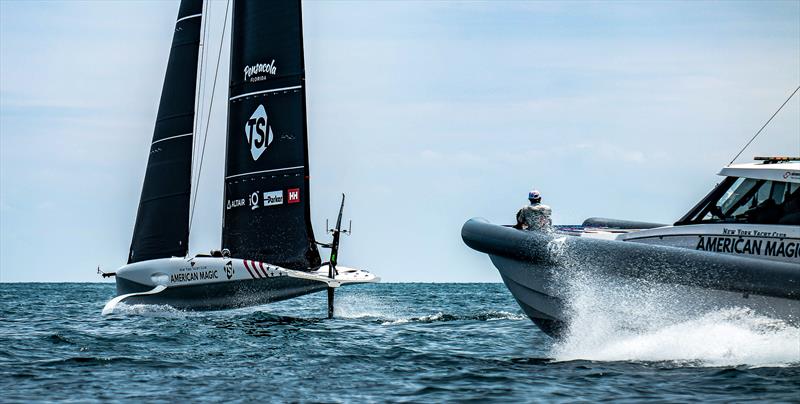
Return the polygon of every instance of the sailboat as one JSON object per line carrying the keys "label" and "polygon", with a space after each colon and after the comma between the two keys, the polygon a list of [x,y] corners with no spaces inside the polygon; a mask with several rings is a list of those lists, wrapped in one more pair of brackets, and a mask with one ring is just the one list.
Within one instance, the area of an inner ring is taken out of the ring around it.
{"label": "sailboat", "polygon": [[[335,289],[343,285],[378,282],[379,278],[367,271],[337,265],[340,235],[350,233],[342,227],[343,195],[335,227],[327,230],[333,237],[332,243],[320,243],[315,239],[310,217],[310,186],[301,0],[264,1],[234,0],[232,10],[231,45],[221,249],[207,254],[188,255],[195,131],[194,127],[203,0],[182,0],[178,14],[127,264],[113,273],[102,275],[115,277],[117,294],[103,309],[103,314],[112,313],[118,304],[165,304],[179,309],[202,310],[232,308],[269,303],[325,290],[328,294],[328,318],[333,316]],[[322,262],[318,246],[331,251],[329,262]]]}

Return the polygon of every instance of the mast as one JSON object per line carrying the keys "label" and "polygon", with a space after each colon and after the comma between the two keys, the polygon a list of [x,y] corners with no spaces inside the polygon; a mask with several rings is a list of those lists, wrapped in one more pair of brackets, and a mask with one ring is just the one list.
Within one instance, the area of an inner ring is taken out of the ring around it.
{"label": "mast", "polygon": [[299,0],[264,1],[250,0],[234,0],[233,9],[225,184],[222,244],[234,257],[264,261],[292,269],[304,270],[318,267],[321,263],[310,220],[309,175],[301,5]]}
{"label": "mast", "polygon": [[192,148],[197,72],[203,0],[181,0],[158,111],[128,259],[128,263],[175,256],[185,256],[188,248]]}

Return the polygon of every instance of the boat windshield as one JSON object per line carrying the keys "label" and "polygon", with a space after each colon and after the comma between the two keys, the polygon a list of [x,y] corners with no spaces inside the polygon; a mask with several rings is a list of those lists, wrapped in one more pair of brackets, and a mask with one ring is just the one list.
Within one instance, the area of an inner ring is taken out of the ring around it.
{"label": "boat windshield", "polygon": [[724,182],[691,212],[677,224],[712,223],[739,223],[800,225],[800,184],[794,183],[746,178],[730,178]]}

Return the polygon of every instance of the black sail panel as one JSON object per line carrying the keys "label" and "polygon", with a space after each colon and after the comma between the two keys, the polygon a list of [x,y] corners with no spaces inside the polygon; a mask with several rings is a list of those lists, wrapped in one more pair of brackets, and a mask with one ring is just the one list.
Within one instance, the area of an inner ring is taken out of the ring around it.
{"label": "black sail panel", "polygon": [[309,177],[301,7],[299,0],[261,1],[252,0],[234,0],[233,12],[225,189],[224,224],[222,245],[231,251],[233,257],[258,260],[293,269],[304,270],[320,266],[320,257],[314,239],[310,218]]}
{"label": "black sail panel", "polygon": [[146,172],[129,254],[128,263],[160,258],[186,255],[188,245],[191,172],[195,94],[201,26],[202,0],[182,0],[177,19],[157,116]]}

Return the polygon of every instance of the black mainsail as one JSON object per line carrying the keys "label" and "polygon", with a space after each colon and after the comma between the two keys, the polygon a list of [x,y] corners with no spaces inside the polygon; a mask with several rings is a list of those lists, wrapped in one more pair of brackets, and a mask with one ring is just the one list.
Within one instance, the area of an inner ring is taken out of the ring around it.
{"label": "black mainsail", "polygon": [[235,0],[233,8],[225,188],[222,246],[230,250],[233,257],[264,261],[290,269],[304,270],[318,267],[321,261],[314,237],[310,217],[309,176],[301,6],[299,0],[264,1],[250,0]]}
{"label": "black mainsail", "polygon": [[180,6],[165,77],[143,186],[128,259],[128,263],[175,256],[185,256],[188,247],[193,128],[198,58],[201,28],[202,0],[182,0]]}

